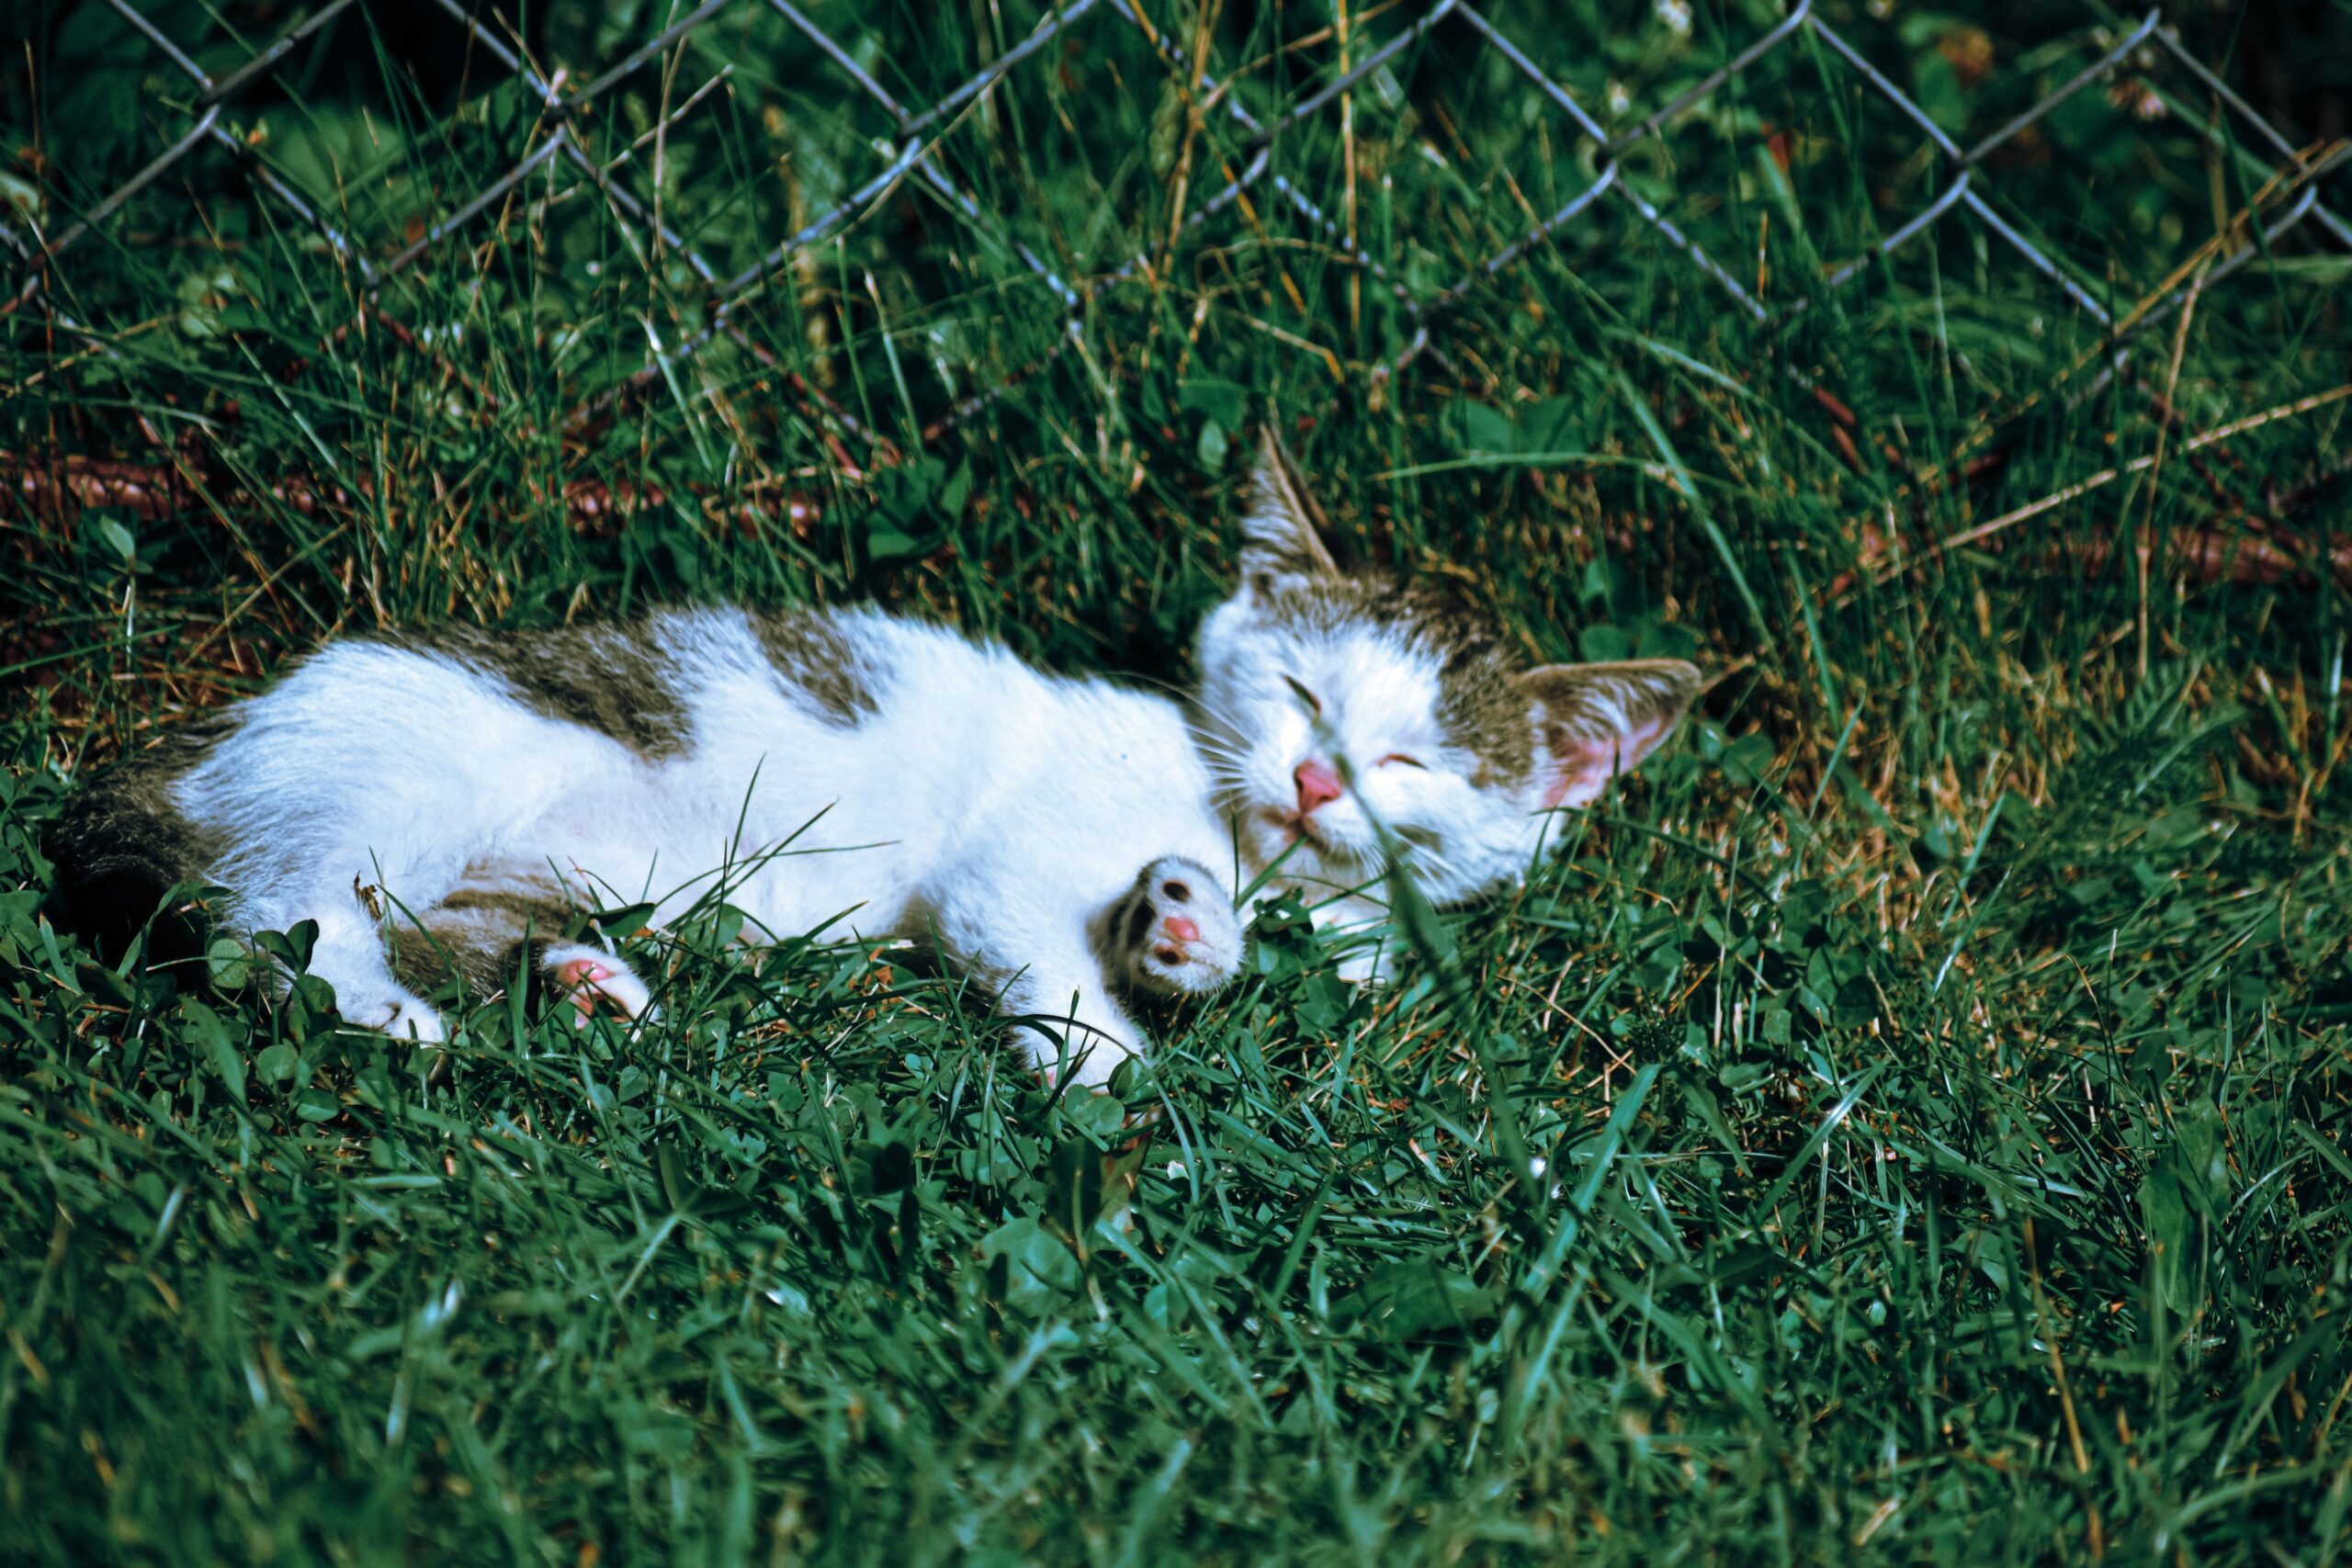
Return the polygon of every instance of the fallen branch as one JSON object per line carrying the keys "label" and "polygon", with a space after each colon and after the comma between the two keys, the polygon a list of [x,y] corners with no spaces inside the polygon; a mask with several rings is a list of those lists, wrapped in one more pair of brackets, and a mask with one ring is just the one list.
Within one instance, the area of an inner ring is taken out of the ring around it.
{"label": "fallen branch", "polygon": [[[20,497],[29,513],[46,521],[71,523],[88,508],[119,509],[143,523],[157,523],[198,505],[251,507],[266,502],[285,506],[305,516],[355,512],[369,497],[303,475],[286,478],[257,492],[240,486],[203,487],[182,468],[68,455],[39,460],[0,451],[0,489]],[[639,512],[669,507],[673,496],[662,487],[583,479],[566,483],[560,497],[571,526],[584,534],[603,536]],[[780,489],[738,501],[727,510],[702,486],[689,489],[706,517],[725,518],[745,527],[779,523],[804,540],[824,513],[821,500],[805,491]]]}

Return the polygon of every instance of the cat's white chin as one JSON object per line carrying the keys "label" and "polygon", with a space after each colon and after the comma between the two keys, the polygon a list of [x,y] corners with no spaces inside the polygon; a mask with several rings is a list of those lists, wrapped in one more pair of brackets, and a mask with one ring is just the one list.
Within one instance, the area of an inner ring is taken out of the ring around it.
{"label": "cat's white chin", "polygon": [[1335,836],[1329,825],[1301,820],[1295,813],[1269,808],[1259,815],[1254,834],[1260,863],[1274,867],[1278,881],[1334,892],[1363,881],[1374,859],[1369,850],[1360,850]]}

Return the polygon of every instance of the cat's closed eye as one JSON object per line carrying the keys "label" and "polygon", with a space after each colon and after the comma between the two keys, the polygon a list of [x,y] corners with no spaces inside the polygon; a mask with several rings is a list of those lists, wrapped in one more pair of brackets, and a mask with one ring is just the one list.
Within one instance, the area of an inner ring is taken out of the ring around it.
{"label": "cat's closed eye", "polygon": [[1376,765],[1385,767],[1392,764],[1418,769],[1425,769],[1425,764],[1415,757],[1400,753],[1390,753],[1381,758]]}
{"label": "cat's closed eye", "polygon": [[1322,712],[1322,705],[1317,694],[1297,680],[1286,674],[1282,678],[1295,696],[1306,705],[1313,716],[1320,718]]}

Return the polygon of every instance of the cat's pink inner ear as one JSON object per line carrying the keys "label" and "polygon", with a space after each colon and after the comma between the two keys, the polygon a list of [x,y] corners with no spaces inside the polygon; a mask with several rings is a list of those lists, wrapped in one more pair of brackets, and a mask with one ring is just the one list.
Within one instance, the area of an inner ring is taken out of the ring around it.
{"label": "cat's pink inner ear", "polygon": [[1621,733],[1596,735],[1568,735],[1556,732],[1550,738],[1555,773],[1544,797],[1544,808],[1584,808],[1599,798],[1618,773],[1630,771],[1660,744],[1671,728],[1671,721],[1656,721],[1637,725]]}
{"label": "cat's pink inner ear", "polygon": [[1519,678],[1533,703],[1551,773],[1544,782],[1544,806],[1547,808],[1587,807],[1599,798],[1617,774],[1633,770],[1672,734],[1697,692],[1702,673],[1694,665],[1676,660],[1643,660],[1539,667]]}

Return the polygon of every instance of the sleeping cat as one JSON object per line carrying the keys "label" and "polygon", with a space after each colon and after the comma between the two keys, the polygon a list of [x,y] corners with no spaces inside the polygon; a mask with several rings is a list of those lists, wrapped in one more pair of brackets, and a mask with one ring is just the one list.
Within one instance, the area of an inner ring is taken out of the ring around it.
{"label": "sleeping cat", "polygon": [[431,995],[453,977],[487,992],[533,969],[582,1011],[644,1015],[651,990],[618,953],[561,936],[578,908],[649,900],[659,926],[723,885],[723,897],[771,940],[814,931],[920,936],[998,995],[1024,1057],[1098,1085],[1143,1043],[1121,994],[1201,995],[1227,982],[1242,954],[1226,871],[1316,895],[1318,922],[1377,921],[1383,824],[1434,903],[1459,902],[1521,871],[1541,845],[1548,807],[1586,805],[1668,735],[1694,693],[1699,671],[1675,660],[1523,669],[1494,620],[1425,587],[1340,572],[1315,530],[1318,515],[1271,432],[1253,478],[1238,591],[1202,628],[1198,712],[1100,680],[1054,677],[951,630],[872,610],[668,608],[620,624],[532,632],[440,631],[332,641],[266,692],[176,733],[76,793],[49,835],[62,912],[81,924],[137,925],[173,885],[201,880],[231,890],[226,929],[239,932],[318,922],[310,970],[331,983],[346,1021],[426,1041],[444,1037]]}

